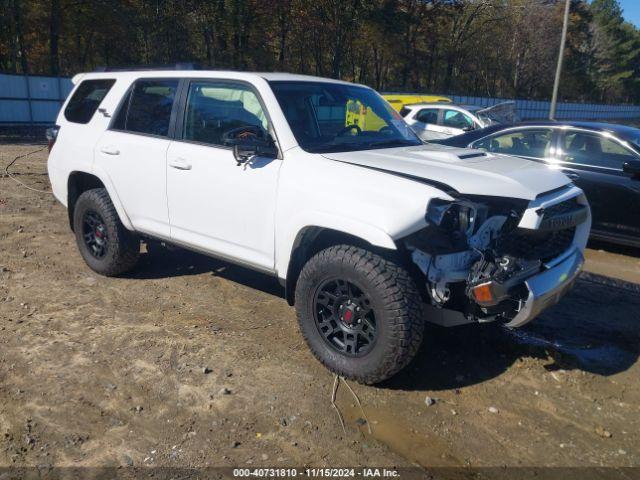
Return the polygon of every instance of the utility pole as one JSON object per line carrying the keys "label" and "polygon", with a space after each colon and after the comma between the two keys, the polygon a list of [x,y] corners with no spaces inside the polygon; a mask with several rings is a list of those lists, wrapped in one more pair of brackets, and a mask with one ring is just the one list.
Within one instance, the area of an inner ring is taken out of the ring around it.
{"label": "utility pole", "polygon": [[562,33],[558,58],[557,66],[554,83],[549,116],[550,121],[555,119],[557,100],[558,93],[563,60],[568,25],[570,5],[571,0],[566,0],[565,6]]}

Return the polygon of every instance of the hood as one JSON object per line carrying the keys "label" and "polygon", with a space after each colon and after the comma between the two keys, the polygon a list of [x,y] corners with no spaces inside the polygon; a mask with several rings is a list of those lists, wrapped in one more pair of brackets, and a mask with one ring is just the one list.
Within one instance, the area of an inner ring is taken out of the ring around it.
{"label": "hood", "polygon": [[438,145],[423,145],[421,146],[322,154],[325,158],[412,178],[432,184],[441,189],[447,188],[467,195],[485,195],[533,200],[540,194],[565,186],[571,182],[564,174],[533,161],[505,155],[499,155],[472,149],[451,148]]}
{"label": "hood", "polygon": [[505,124],[514,123],[520,121],[516,113],[516,103],[513,101],[509,101],[501,103],[477,111],[476,115],[483,119],[487,119],[489,124],[496,124],[494,123]]}

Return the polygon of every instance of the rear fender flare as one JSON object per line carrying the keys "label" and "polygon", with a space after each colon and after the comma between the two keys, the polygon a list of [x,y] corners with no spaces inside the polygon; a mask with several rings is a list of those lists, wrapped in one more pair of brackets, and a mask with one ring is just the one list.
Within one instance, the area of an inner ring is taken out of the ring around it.
{"label": "rear fender flare", "polygon": [[113,182],[106,171],[94,164],[93,172],[90,172],[100,179],[105,187],[122,223],[127,230],[133,231],[135,230],[118,194]]}

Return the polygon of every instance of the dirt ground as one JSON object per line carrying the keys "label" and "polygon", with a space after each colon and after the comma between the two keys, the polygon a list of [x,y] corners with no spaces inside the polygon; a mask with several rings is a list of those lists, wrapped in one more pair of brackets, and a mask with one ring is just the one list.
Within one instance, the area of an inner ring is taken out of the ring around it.
{"label": "dirt ground", "polygon": [[[330,401],[334,378],[311,355],[298,332],[293,309],[288,306],[275,279],[183,250],[142,256],[138,269],[125,278],[104,278],[90,271],[78,254],[65,211],[49,194],[27,190],[2,174],[0,181],[0,466],[165,466],[186,467],[223,466],[433,466],[639,467],[640,458],[640,252],[602,247],[587,252],[587,272],[562,302],[526,328],[512,332],[494,325],[427,329],[423,348],[410,368],[386,384],[374,387],[350,384],[362,402],[364,414],[344,384],[339,387],[336,404],[345,416],[346,434]],[[17,162],[15,177],[35,188],[49,189],[45,171],[46,151]],[[1,169],[17,155],[35,149],[32,145],[0,145]]]}

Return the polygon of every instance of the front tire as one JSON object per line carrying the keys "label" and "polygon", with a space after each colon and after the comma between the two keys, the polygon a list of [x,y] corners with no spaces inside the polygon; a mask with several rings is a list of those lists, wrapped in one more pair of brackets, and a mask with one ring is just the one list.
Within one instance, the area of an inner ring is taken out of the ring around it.
{"label": "front tire", "polygon": [[120,220],[107,192],[103,187],[82,192],[76,203],[74,210],[74,230],[78,247],[83,258],[89,267],[97,273],[107,276],[117,276],[130,270],[136,265],[140,252],[140,242],[138,236],[126,229]]}
{"label": "front tire", "polygon": [[311,350],[318,360],[333,372],[349,379],[368,384],[378,383],[393,376],[408,364],[415,355],[421,343],[424,330],[424,318],[421,299],[415,284],[405,269],[396,263],[364,249],[346,245],[338,245],[323,250],[310,259],[303,268],[297,283],[295,298],[296,309],[301,332]]}

